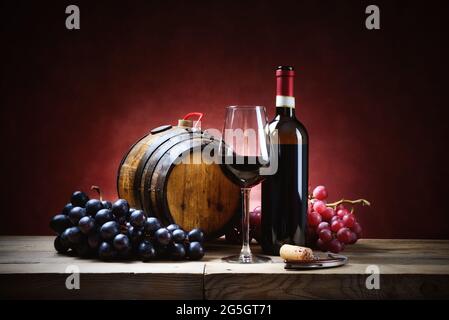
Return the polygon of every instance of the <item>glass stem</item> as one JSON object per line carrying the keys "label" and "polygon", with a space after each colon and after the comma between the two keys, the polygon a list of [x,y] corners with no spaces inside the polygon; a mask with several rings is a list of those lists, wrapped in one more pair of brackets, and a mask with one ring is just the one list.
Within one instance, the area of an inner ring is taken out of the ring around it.
{"label": "glass stem", "polygon": [[250,200],[250,194],[251,188],[241,188],[242,198],[242,206],[243,211],[242,220],[242,229],[243,241],[242,248],[240,254],[240,258],[241,262],[248,263],[252,262],[252,256],[249,243],[249,238],[250,216],[249,212]]}

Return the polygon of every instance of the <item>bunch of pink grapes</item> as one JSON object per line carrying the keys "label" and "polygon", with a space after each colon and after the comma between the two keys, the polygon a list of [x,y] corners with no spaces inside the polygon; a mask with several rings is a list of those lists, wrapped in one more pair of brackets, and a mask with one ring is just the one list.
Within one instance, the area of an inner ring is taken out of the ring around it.
{"label": "bunch of pink grapes", "polygon": [[361,238],[362,233],[362,229],[356,218],[353,209],[348,209],[344,204],[356,204],[369,205],[370,203],[363,199],[353,201],[343,199],[334,203],[327,203],[328,193],[325,186],[320,185],[314,188],[312,194],[309,198],[308,209],[308,224],[306,237],[308,246],[315,247],[323,251],[329,251],[334,253],[338,253],[344,250],[345,245],[354,244]]}

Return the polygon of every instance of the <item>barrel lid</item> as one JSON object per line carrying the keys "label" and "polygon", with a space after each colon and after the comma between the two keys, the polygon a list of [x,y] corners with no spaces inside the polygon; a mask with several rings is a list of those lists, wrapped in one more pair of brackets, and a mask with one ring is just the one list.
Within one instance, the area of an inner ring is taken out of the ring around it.
{"label": "barrel lid", "polygon": [[160,126],[155,128],[150,131],[152,133],[150,134],[155,134],[168,130],[172,128],[172,125],[162,125],[164,126]]}

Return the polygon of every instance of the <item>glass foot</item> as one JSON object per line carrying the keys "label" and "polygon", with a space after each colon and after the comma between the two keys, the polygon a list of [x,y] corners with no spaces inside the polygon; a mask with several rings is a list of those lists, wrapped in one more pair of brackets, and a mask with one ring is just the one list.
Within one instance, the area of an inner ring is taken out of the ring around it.
{"label": "glass foot", "polygon": [[223,261],[230,263],[250,264],[259,263],[270,263],[271,259],[268,257],[253,254],[249,256],[239,255],[235,255],[222,258]]}

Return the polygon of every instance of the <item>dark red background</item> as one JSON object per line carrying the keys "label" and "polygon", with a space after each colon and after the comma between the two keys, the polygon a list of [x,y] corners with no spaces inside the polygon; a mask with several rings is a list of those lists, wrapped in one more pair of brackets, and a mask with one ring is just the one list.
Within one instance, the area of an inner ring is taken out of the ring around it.
{"label": "dark red background", "polygon": [[[153,127],[170,123],[189,111],[206,112],[203,127],[221,128],[225,105],[233,104],[260,104],[269,107],[271,117],[274,111],[274,67],[279,64],[291,64],[297,68],[297,115],[308,128],[311,138],[311,184],[327,184],[332,199],[365,197],[373,202],[372,208],[358,211],[367,237],[449,238],[449,222],[446,204],[448,168],[447,137],[447,78],[448,74],[447,25],[447,6],[442,2],[423,2],[415,5],[408,1],[373,1],[381,8],[381,31],[368,31],[364,24],[366,6],[372,2],[348,1],[123,1],[115,3],[108,1],[35,2],[1,1],[1,97],[2,177],[0,234],[49,234],[48,221],[68,200],[70,193],[76,189],[88,189],[91,184],[101,185],[109,198],[116,198],[115,175],[121,157],[133,142]],[[81,31],[65,30],[65,6],[78,3],[81,10]]]}

